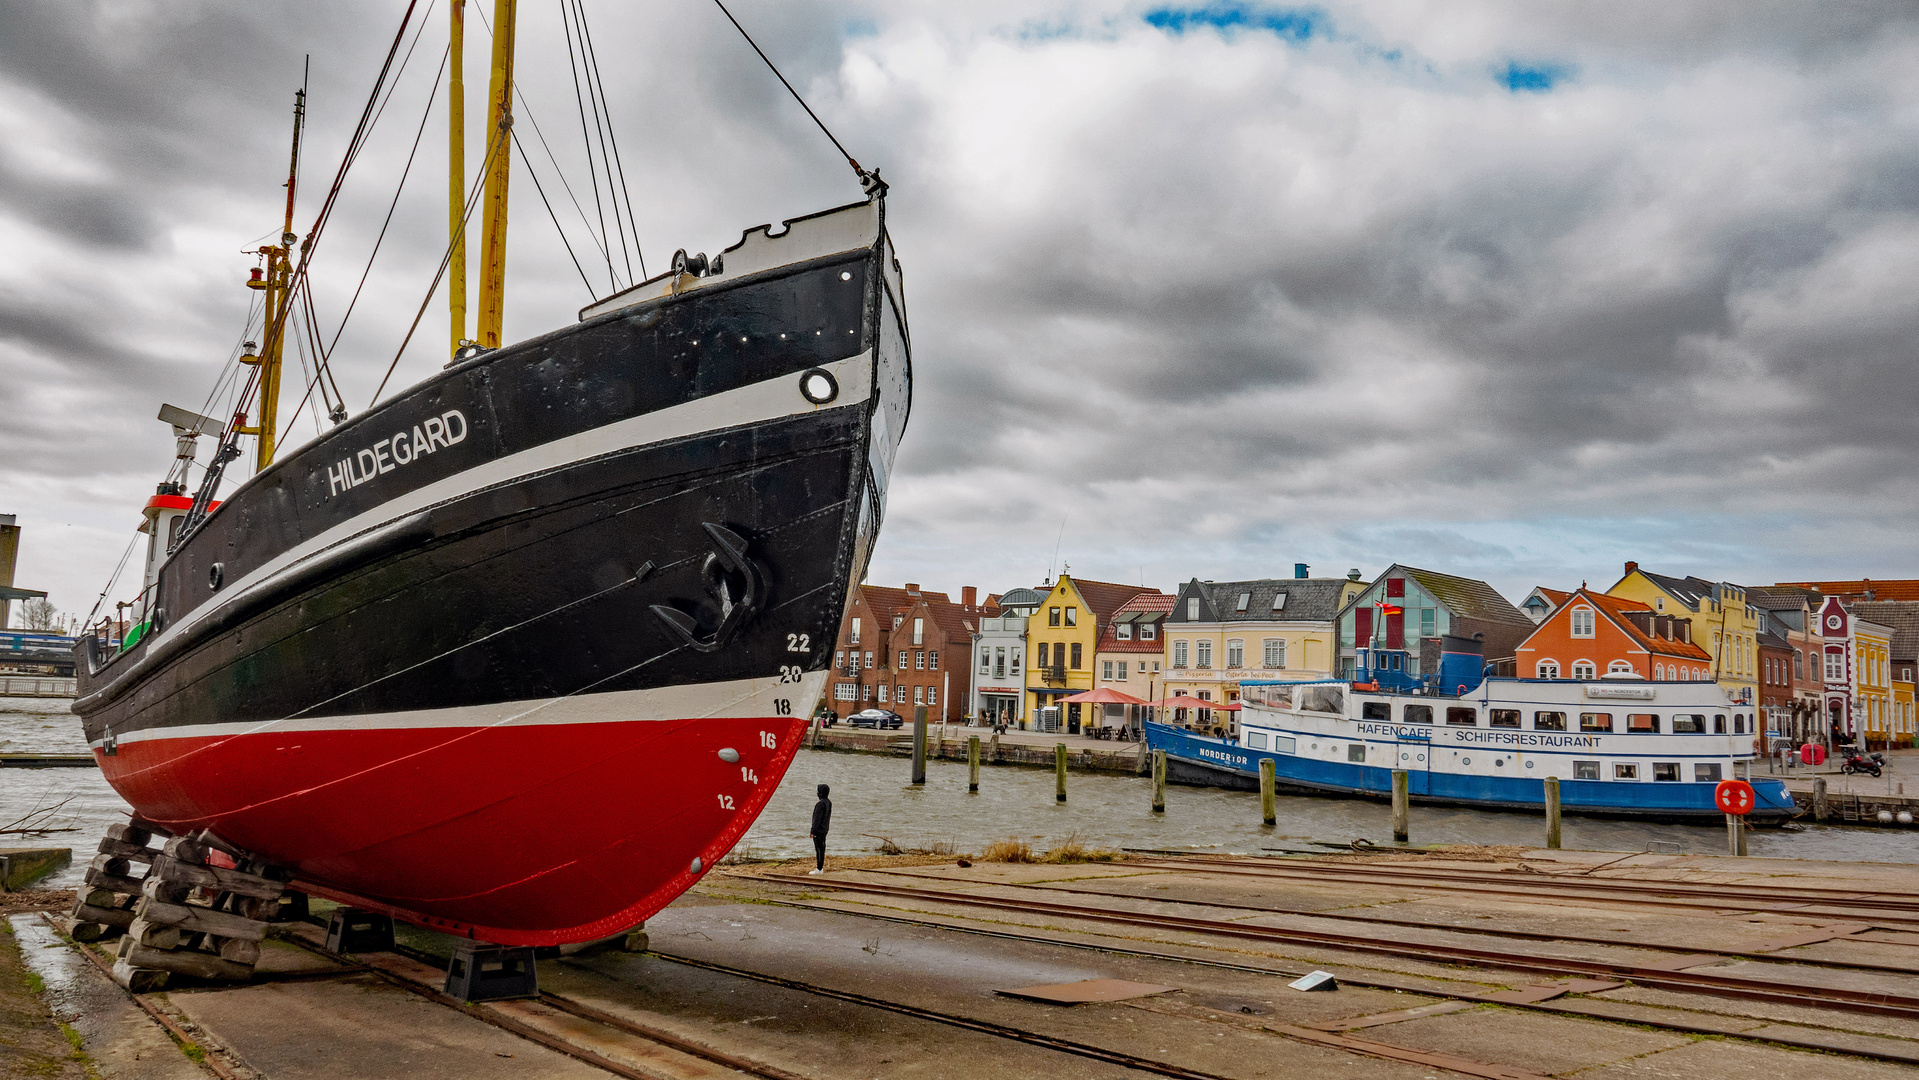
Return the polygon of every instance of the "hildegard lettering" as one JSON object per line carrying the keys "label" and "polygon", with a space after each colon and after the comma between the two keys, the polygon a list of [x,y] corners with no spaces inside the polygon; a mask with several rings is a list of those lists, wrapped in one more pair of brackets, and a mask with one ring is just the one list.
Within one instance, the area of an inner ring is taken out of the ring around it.
{"label": "hildegard lettering", "polygon": [[403,430],[358,451],[327,469],[329,497],[367,482],[378,476],[464,441],[470,428],[462,412],[454,409],[414,425],[410,431]]}

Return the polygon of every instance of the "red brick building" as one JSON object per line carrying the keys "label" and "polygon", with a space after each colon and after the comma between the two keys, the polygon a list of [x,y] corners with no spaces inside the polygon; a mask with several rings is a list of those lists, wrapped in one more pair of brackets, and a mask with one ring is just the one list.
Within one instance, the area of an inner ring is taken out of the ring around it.
{"label": "red brick building", "polygon": [[849,602],[834,649],[833,668],[821,707],[843,718],[867,708],[885,708],[911,719],[917,706],[927,706],[929,722],[962,722],[968,693],[973,639],[982,611],[974,586],[965,587],[957,604],[944,593],[924,591],[914,582],[899,588],[861,584]]}

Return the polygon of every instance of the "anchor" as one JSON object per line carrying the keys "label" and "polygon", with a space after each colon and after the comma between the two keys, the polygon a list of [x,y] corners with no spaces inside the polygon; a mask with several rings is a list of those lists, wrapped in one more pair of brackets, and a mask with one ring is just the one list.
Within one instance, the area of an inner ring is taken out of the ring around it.
{"label": "anchor", "polygon": [[701,570],[710,594],[718,603],[722,619],[710,639],[699,638],[695,618],[678,608],[657,604],[651,606],[652,612],[688,646],[700,652],[714,652],[728,644],[744,624],[755,615],[764,601],[765,585],[760,569],[746,554],[746,541],[729,528],[709,522],[702,525],[714,544],[714,550],[707,555]]}

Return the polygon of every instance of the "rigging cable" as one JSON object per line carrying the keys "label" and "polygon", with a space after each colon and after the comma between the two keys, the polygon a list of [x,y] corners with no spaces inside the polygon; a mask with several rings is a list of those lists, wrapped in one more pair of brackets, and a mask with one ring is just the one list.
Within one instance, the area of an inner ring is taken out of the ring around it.
{"label": "rigging cable", "polygon": [[[600,167],[605,170],[609,199],[613,204],[615,226],[619,233],[622,256],[629,282],[633,279],[631,261],[627,256],[626,229],[621,219],[619,202],[614,192],[611,158],[607,148],[607,131],[611,125],[610,110],[606,107],[603,91],[595,94],[595,73],[590,65],[587,70],[588,103],[594,114],[594,127],[600,142]],[[579,0],[573,1],[583,43],[586,32],[583,9],[579,5]],[[586,60],[583,47],[582,61]]]}
{"label": "rigging cable", "polygon": [[[637,223],[632,211],[630,193],[626,191],[626,182],[615,130],[611,121],[610,108],[606,100],[603,80],[598,74],[600,69],[583,7],[578,9],[580,33],[585,44],[585,54],[591,61],[592,80],[597,83],[601,110],[607,116],[607,139],[611,144],[613,161],[618,168],[621,193],[625,196],[627,222],[632,228],[634,252],[639,257],[642,280],[646,275],[643,251],[640,244]],[[615,200],[616,222],[618,218],[619,203]],[[612,175],[609,171],[609,190],[612,186]],[[631,280],[631,265],[628,264],[628,275]]]}
{"label": "rigging cable", "polygon": [[[569,71],[574,87],[594,199],[602,234],[608,242],[601,247],[605,255],[611,290],[617,292],[621,288],[610,257],[611,235],[606,228],[604,208],[599,192],[598,171],[594,165],[592,140],[587,128],[585,95],[581,90],[579,72],[576,64],[571,12],[567,0],[560,0],[564,34],[569,55]],[[618,206],[616,201],[615,218],[618,222]],[[596,105],[595,111],[596,123],[598,115]]]}
{"label": "rigging cable", "polygon": [[867,172],[845,149],[769,58],[726,7],[722,0],[713,1],[783,85],[863,181],[876,180],[876,176]]}
{"label": "rigging cable", "polygon": [[[563,244],[588,291],[589,300],[598,300],[592,284],[585,273],[563,229],[560,225],[550,203],[525,151],[523,140],[513,143],[521,156],[529,177],[533,181],[543,203],[555,225]],[[613,288],[618,289],[617,281]]]}

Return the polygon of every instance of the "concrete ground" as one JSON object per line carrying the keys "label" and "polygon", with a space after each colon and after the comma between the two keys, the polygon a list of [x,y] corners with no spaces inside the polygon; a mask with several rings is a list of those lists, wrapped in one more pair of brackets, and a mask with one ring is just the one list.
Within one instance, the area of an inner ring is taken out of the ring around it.
{"label": "concrete ground", "polygon": [[[1566,981],[1520,964],[1472,963],[1214,931],[1166,921],[1205,919],[1225,927],[1337,934],[1404,947],[1468,946],[1521,956],[1744,975],[1768,985],[1876,991],[1886,1001],[1919,999],[1919,913],[1897,906],[1919,892],[1919,867],[1485,848],[1479,851],[1256,862],[1249,873],[1191,858],[1047,866],[866,859],[816,878],[782,865],[722,870],[648,922],[650,953],[604,952],[539,963],[542,998],[462,1007],[437,992],[450,939],[413,930],[402,935],[402,952],[335,958],[318,949],[319,928],[305,925],[270,946],[252,986],[185,986],[131,1000],[38,916],[17,916],[15,939],[92,1060],[66,1075],[182,1078],[204,1074],[175,1041],[182,1035],[227,1077],[629,1077],[670,1080],[749,1075],[847,1080],[990,1075],[996,1080],[1173,1075],[1209,1080],[1279,1077],[1490,1078],[1818,1077],[1824,1080],[1919,1076],[1919,1019],[1606,980]],[[1110,978],[1174,989],[1154,996],[1069,1006],[1014,999],[1000,990]],[[1812,905],[1765,904],[1765,889],[1828,888],[1840,897],[1876,894],[1883,910],[1853,904],[1845,921]],[[1679,907],[1668,885],[1726,888],[1752,906]],[[1577,882],[1662,883],[1656,894],[1582,899]],[[1474,894],[1433,885],[1449,870],[1497,875],[1499,891]],[[1305,994],[1286,985],[1313,968],[1337,975],[1338,989]],[[65,1043],[43,1015],[28,1022],[54,1060]],[[1084,917],[1102,912],[1137,920],[1121,924]]]}

